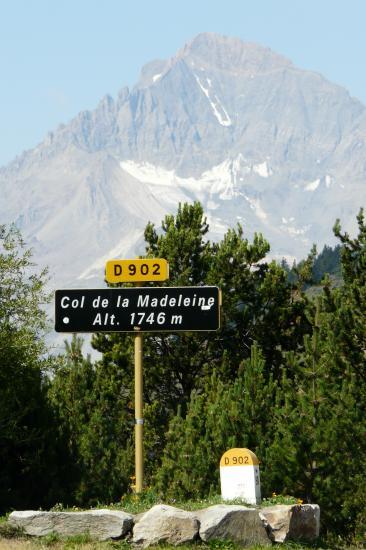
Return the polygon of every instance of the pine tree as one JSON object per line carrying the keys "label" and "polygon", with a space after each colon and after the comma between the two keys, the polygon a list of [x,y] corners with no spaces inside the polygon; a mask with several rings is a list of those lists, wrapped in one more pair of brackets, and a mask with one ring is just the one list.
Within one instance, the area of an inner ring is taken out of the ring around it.
{"label": "pine tree", "polygon": [[347,357],[355,370],[360,383],[365,383],[366,379],[366,279],[366,227],[363,209],[361,209],[357,217],[358,225],[358,235],[353,239],[346,233],[342,234],[339,220],[336,224],[334,229],[336,236],[342,241],[341,263],[344,285],[334,296],[329,307],[335,312],[334,319],[335,324],[334,329],[338,336],[338,340],[341,357]]}
{"label": "pine tree", "polygon": [[71,342],[65,341],[65,355],[60,357],[58,361],[53,365],[53,375],[48,394],[48,398],[57,418],[58,430],[58,435],[65,448],[65,458],[67,462],[68,474],[64,482],[65,490],[58,500],[65,504],[72,505],[77,502],[78,486],[84,483],[83,478],[89,475],[83,460],[82,449],[82,444],[93,410],[93,388],[95,381],[95,372],[89,356],[85,359],[82,352],[83,339],[74,334]]}
{"label": "pine tree", "polygon": [[[147,256],[165,257],[170,265],[170,279],[166,285],[218,285],[223,293],[222,328],[216,333],[186,333],[150,335],[145,336],[145,400],[150,406],[156,398],[162,403],[167,411],[176,411],[179,404],[184,409],[194,388],[199,388],[205,378],[212,370],[212,366],[222,367],[222,354],[227,353],[229,369],[220,371],[220,376],[229,380],[236,374],[242,359],[250,355],[251,344],[256,340],[264,351],[266,362],[274,371],[281,357],[279,348],[290,349],[300,341],[304,331],[308,329],[304,315],[304,305],[301,299],[294,300],[283,269],[273,262],[268,265],[264,260],[270,246],[260,235],[256,235],[252,243],[245,239],[241,227],[229,230],[220,243],[211,243],[205,240],[208,228],[201,205],[196,203],[192,205],[181,205],[176,216],[167,216],[162,225],[162,232],[158,233],[150,223],[145,230]],[[103,353],[103,361],[120,362],[120,368],[127,368],[126,379],[131,371],[130,363],[125,361],[131,348],[129,336],[118,334],[100,334],[92,340],[94,347]]]}
{"label": "pine tree", "polygon": [[133,415],[132,404],[128,402],[130,394],[125,388],[122,372],[112,363],[102,365],[97,362],[93,365],[89,356],[85,358],[82,353],[82,339],[75,335],[69,345],[66,341],[66,354],[60,366],[56,369],[49,395],[52,404],[57,413],[61,435],[67,442],[69,454],[72,458],[69,475],[70,491],[67,502],[83,505],[96,505],[99,501],[110,502],[118,500],[128,489],[132,473],[133,457],[132,435],[133,431]]}
{"label": "pine tree", "polygon": [[161,466],[156,475],[156,489],[164,495],[173,497],[192,498],[204,497],[210,492],[219,493],[219,461],[225,451],[234,447],[248,447],[261,457],[272,436],[271,424],[276,393],[276,385],[270,376],[269,380],[265,374],[265,363],[260,349],[255,343],[251,349],[251,357],[242,362],[238,377],[232,384],[224,384],[215,371],[201,392],[193,391],[187,413],[184,419],[179,412],[170,423]]}
{"label": "pine tree", "polygon": [[269,466],[266,482],[273,490],[289,492],[309,501],[318,502],[321,506],[324,525],[329,529],[343,535],[352,533],[354,529],[361,529],[363,494],[366,484],[364,469],[366,450],[364,422],[366,406],[365,284],[366,233],[362,210],[358,217],[359,235],[353,239],[342,233],[338,223],[335,230],[342,243],[342,266],[344,286],[332,290],[329,281],[325,281],[324,292],[318,299],[315,307],[308,306],[309,319],[313,327],[312,335],[304,337],[304,349],[284,355],[283,376],[281,387],[282,398],[278,403],[275,422],[276,434],[272,445],[268,448],[265,459]]}
{"label": "pine tree", "polygon": [[327,413],[332,393],[332,388],[329,395],[328,372],[328,365],[325,364],[319,339],[320,325],[320,302],[318,301],[313,327],[313,332],[311,336],[307,335],[304,339],[304,349],[301,353],[292,351],[285,354],[285,361],[281,383],[281,389],[282,399],[277,404],[275,416],[275,438],[273,444],[267,449],[266,460],[269,466],[266,482],[268,486],[272,483],[272,490],[298,495],[308,502],[313,502],[313,489],[315,478],[319,470],[324,442],[321,436],[324,417]]}
{"label": "pine tree", "polygon": [[[186,285],[218,285],[223,292],[222,326],[219,331],[211,333],[187,333],[144,335],[144,400],[147,415],[153,410],[158,416],[150,415],[150,424],[145,424],[147,439],[146,451],[157,461],[145,460],[152,468],[157,467],[165,444],[165,431],[171,418],[179,408],[184,418],[192,391],[202,392],[214,369],[219,379],[225,383],[234,380],[238,373],[242,361],[250,356],[251,347],[256,341],[263,351],[265,364],[265,378],[278,377],[278,370],[282,356],[281,349],[290,349],[302,340],[302,335],[309,329],[304,314],[304,298],[297,296],[295,300],[283,269],[274,262],[266,263],[265,257],[270,247],[261,235],[255,235],[252,244],[245,238],[241,227],[229,230],[220,243],[212,243],[207,240],[208,226],[201,204],[180,205],[176,216],[170,215],[164,219],[161,231],[156,230],[152,224],[148,224],[145,233],[147,257],[164,257],[170,264],[170,280],[165,284],[173,286]],[[105,369],[114,368],[122,374],[124,391],[130,395],[129,401],[133,400],[132,337],[124,334],[99,334],[93,337],[93,346],[102,353],[101,368]]]}
{"label": "pine tree", "polygon": [[321,508],[324,527],[343,535],[353,529],[359,509],[354,498],[362,474],[366,448],[364,435],[365,389],[360,386],[351,363],[340,356],[336,337],[333,332],[331,317],[322,310],[318,310],[313,335],[306,338],[305,348],[302,353],[290,353],[286,355],[281,390],[282,397],[277,403],[274,426],[275,436],[264,457],[266,475],[262,479],[268,492],[272,491],[294,495],[308,502],[317,502]]}
{"label": "pine tree", "polygon": [[315,259],[312,271],[313,281],[318,285],[326,274],[335,276],[339,278],[341,277],[341,247],[342,246],[338,245],[333,248],[329,246],[325,245],[323,249]]}

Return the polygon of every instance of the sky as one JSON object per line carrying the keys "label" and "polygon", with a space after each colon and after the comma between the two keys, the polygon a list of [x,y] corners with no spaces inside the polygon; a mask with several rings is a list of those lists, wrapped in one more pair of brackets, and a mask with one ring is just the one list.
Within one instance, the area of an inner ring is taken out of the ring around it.
{"label": "sky", "polygon": [[132,87],[137,82],[142,65],[152,60],[168,58],[200,32],[214,32],[261,44],[287,57],[299,67],[319,72],[332,81],[347,88],[350,94],[366,104],[366,0],[141,0],[134,2],[130,0],[0,0],[0,166],[7,164],[23,151],[34,147],[61,123],[67,123],[80,111],[94,108],[107,93],[115,97],[119,89],[126,85]]}

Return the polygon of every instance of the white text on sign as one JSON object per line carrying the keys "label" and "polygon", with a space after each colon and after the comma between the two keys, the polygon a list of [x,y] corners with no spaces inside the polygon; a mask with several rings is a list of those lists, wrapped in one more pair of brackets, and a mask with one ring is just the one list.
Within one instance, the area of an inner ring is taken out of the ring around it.
{"label": "white text on sign", "polygon": [[218,330],[220,322],[221,293],[217,287],[147,287],[132,288],[85,290],[64,290],[56,291],[55,300],[55,327],[57,332],[132,332],[136,330],[143,331],[205,331]]}

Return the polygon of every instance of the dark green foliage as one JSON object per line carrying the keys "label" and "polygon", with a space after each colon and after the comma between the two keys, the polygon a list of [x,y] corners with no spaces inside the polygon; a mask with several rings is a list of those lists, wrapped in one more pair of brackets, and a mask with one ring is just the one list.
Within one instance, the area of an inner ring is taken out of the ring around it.
{"label": "dark green foliage", "polygon": [[[269,245],[259,234],[249,243],[240,225],[228,231],[219,243],[207,241],[208,226],[200,204],[180,205],[176,216],[166,216],[160,231],[148,223],[145,233],[147,257],[164,257],[170,262],[170,280],[163,285],[218,285],[223,295],[221,330],[213,332],[144,335],[144,432],[146,484],[152,484],[162,498],[201,498],[219,491],[219,459],[229,447],[249,447],[261,460],[262,495],[287,494],[320,504],[324,525],[334,533],[365,540],[366,446],[366,227],[362,210],[358,217],[359,234],[353,238],[343,233],[338,222],[334,230],[341,244],[333,249],[326,246],[318,256],[314,247],[306,260],[294,266],[289,276],[288,266],[266,261]],[[29,255],[16,232],[2,229],[0,257],[1,292],[0,297],[0,449],[0,507],[42,505],[36,494],[44,490],[43,502],[89,505],[129,499],[134,468],[134,402],[133,335],[121,334],[94,334],[93,345],[103,356],[94,363],[81,352],[82,339],[76,337],[67,345],[65,356],[53,361],[53,375],[48,382],[43,373],[46,365],[41,335],[46,320],[39,306],[44,299],[43,277],[29,277]],[[321,281],[317,298],[309,300],[304,291],[312,280]],[[326,273],[338,277],[338,257],[341,261],[342,284],[336,287]]]}
{"label": "dark green foliage", "polygon": [[281,267],[287,272],[289,282],[294,283],[300,281],[304,286],[308,287],[312,285],[319,285],[326,275],[330,275],[337,281],[341,281],[341,245],[337,245],[333,248],[327,245],[326,244],[318,255],[314,246],[307,260],[301,260],[297,265],[296,261],[291,268],[285,260],[282,260]]}
{"label": "dark green foliage", "polygon": [[304,316],[304,301],[299,297],[294,301],[292,290],[288,284],[284,270],[274,262],[266,263],[265,257],[269,250],[269,245],[261,235],[255,235],[252,245],[244,238],[242,229],[239,224],[236,229],[229,230],[221,242],[212,245],[213,251],[207,280],[208,284],[218,284],[223,294],[223,316],[222,330],[214,341],[214,350],[221,355],[224,349],[231,367],[228,373],[229,377],[235,376],[240,362],[250,354],[250,347],[255,341],[259,344],[264,353],[268,366],[276,373],[280,360],[280,348],[287,349],[300,341],[304,330],[306,330],[306,320]]}
{"label": "dark green foliage", "polygon": [[276,410],[276,435],[272,446],[268,448],[266,461],[272,465],[271,481],[274,489],[292,492],[309,501],[316,501],[321,505],[324,525],[329,529],[344,534],[345,530],[360,532],[361,526],[363,494],[365,483],[364,467],[366,456],[366,445],[364,421],[366,412],[366,314],[365,273],[364,269],[366,253],[364,219],[361,211],[359,218],[359,235],[354,239],[342,234],[338,224],[335,231],[342,243],[342,270],[345,284],[340,288],[332,290],[326,283],[323,295],[319,297],[315,308],[309,308],[309,316],[313,327],[311,336],[304,337],[304,350],[286,354],[283,368],[282,399]]}
{"label": "dark green foliage", "polygon": [[[0,226],[0,510],[4,511],[12,507],[39,505],[47,501],[53,486],[51,457],[54,449],[50,449],[52,422],[52,415],[46,400],[47,381],[44,375],[47,363],[43,356],[45,349],[42,338],[46,325],[46,318],[41,306],[47,299],[44,290],[46,272],[37,274],[31,262],[31,253],[26,248],[18,231],[13,227]],[[50,461],[48,479],[46,480],[47,461]]]}
{"label": "dark green foliage", "polygon": [[185,418],[178,414],[170,423],[161,466],[157,473],[155,485],[157,490],[170,497],[187,498],[202,498],[210,492],[219,493],[219,462],[222,455],[228,448],[239,447],[246,447],[256,452],[259,457],[264,456],[265,442],[271,439],[272,430],[271,426],[276,399],[276,385],[271,377],[266,376],[264,359],[256,343],[251,349],[251,356],[241,364],[237,378],[231,383],[224,384],[215,371],[209,378],[202,392],[193,391]]}
{"label": "dark green foliage", "polygon": [[170,268],[170,279],[168,283],[172,286],[198,285],[204,284],[210,261],[210,242],[203,240],[208,231],[208,225],[202,207],[198,202],[193,205],[179,205],[177,215],[167,215],[162,223],[162,234],[158,234],[153,224],[149,223],[145,230],[146,252],[148,257],[160,257],[168,260]]}
{"label": "dark green foliage", "polygon": [[350,529],[356,518],[355,511],[346,510],[345,504],[359,486],[355,481],[362,473],[366,452],[364,433],[365,390],[357,381],[357,376],[350,362],[340,355],[340,349],[332,329],[332,316],[318,306],[314,322],[313,336],[306,338],[304,352],[296,354],[292,352],[286,355],[281,386],[282,399],[277,403],[274,442],[267,450],[265,461],[270,465],[269,477],[273,490],[297,495],[306,501],[320,503],[324,525],[341,533],[346,523]]}
{"label": "dark green foliage", "polygon": [[[366,230],[362,210],[358,217],[359,233],[353,240],[336,225],[336,233],[342,244],[342,269],[345,285],[333,290],[326,281],[323,293],[317,300],[306,304],[307,325],[311,330],[304,329],[303,345],[280,350],[283,358],[276,390],[272,392],[272,406],[264,406],[262,411],[255,406],[259,394],[253,394],[252,411],[245,400],[238,399],[233,389],[240,383],[241,372],[237,370],[233,384],[223,382],[217,374],[202,392],[193,392],[186,416],[178,415],[171,421],[161,467],[156,478],[156,487],[168,495],[192,496],[199,497],[218,487],[218,460],[223,451],[234,446],[248,446],[257,452],[262,461],[261,472],[263,494],[267,495],[274,491],[285,494],[290,493],[309,502],[318,502],[321,507],[324,528],[342,535],[355,533],[358,540],[365,540],[364,510],[366,479],[364,468],[366,457],[365,419],[366,415],[366,301],[365,286]],[[303,285],[311,274],[315,250],[302,265],[298,271],[298,282]],[[263,416],[267,420],[255,435],[242,418],[252,419],[252,425],[260,427]],[[248,381],[261,380],[256,369],[252,370],[247,368]],[[225,361],[218,370],[222,374],[227,368]],[[263,368],[264,380],[268,379],[268,367]],[[238,415],[232,412],[238,404]]]}
{"label": "dark green foliage", "polygon": [[89,357],[85,359],[82,354],[82,339],[74,335],[70,343],[65,342],[66,351],[64,357],[60,357],[58,362],[54,364],[52,382],[49,391],[48,397],[57,417],[59,436],[64,442],[68,459],[68,473],[65,482],[65,494],[56,501],[69,505],[77,503],[78,497],[79,484],[83,484],[82,480],[84,472],[83,464],[80,463],[80,447],[82,447],[85,434],[92,410],[92,404],[91,395],[94,382],[94,371]]}
{"label": "dark green foliage", "polygon": [[334,227],[334,234],[341,240],[342,246],[341,257],[342,273],[346,283],[351,285],[356,280],[365,284],[366,278],[366,227],[365,222],[364,211],[362,208],[357,217],[359,234],[353,239],[346,233],[342,233],[340,222],[338,219]]}
{"label": "dark green foliage", "polygon": [[[290,349],[301,342],[303,334],[309,329],[304,314],[304,300],[299,294],[294,301],[292,290],[287,283],[285,271],[274,262],[266,263],[265,257],[270,247],[261,235],[255,235],[252,244],[244,237],[242,228],[230,229],[221,242],[211,243],[205,239],[208,228],[201,205],[180,205],[176,216],[168,215],[163,222],[161,232],[157,231],[152,224],[148,224],[145,233],[147,257],[162,257],[168,260],[170,267],[170,277],[168,285],[218,285],[223,292],[222,327],[217,333],[189,333],[146,335],[144,339],[144,396],[146,421],[146,471],[148,480],[158,466],[165,444],[166,430],[169,420],[180,410],[184,417],[192,392],[202,393],[215,369],[220,383],[225,384],[235,380],[243,360],[249,357],[252,344],[257,341],[264,354],[265,378],[278,377],[282,357],[280,349]],[[124,393],[128,402],[133,403],[133,370],[132,337],[124,334],[98,334],[93,339],[93,346],[103,354],[101,370],[115,369],[122,376]]]}
{"label": "dark green foliage", "polygon": [[329,246],[325,245],[322,251],[318,255],[315,260],[312,271],[313,279],[314,283],[319,284],[322,280],[326,274],[333,275],[339,278],[341,277],[341,245],[337,245],[333,248]]}
{"label": "dark green foliage", "polygon": [[[160,235],[150,223],[145,230],[147,256],[165,257],[170,263],[170,279],[167,284],[172,286],[209,284],[219,286],[223,292],[222,329],[216,333],[199,334],[195,333],[187,334],[149,336],[145,337],[145,399],[150,404],[157,399],[163,404],[167,412],[176,412],[179,404],[184,409],[192,391],[200,387],[205,376],[210,374],[214,366],[220,366],[220,377],[228,380],[235,376],[242,360],[249,355],[251,344],[256,340],[265,351],[266,358],[275,370],[280,357],[275,348],[282,346],[286,349],[301,339],[304,329],[301,320],[306,324],[301,301],[294,302],[283,270],[273,262],[268,265],[264,260],[270,246],[260,235],[256,235],[252,244],[245,240],[241,226],[228,231],[220,243],[210,243],[204,239],[208,229],[201,205],[197,204],[180,206],[176,216],[167,216],[162,225],[163,230]],[[93,341],[94,347],[103,353],[103,360],[112,361],[129,370],[125,374],[127,380],[131,379],[130,361],[124,362],[131,347],[129,336],[113,334],[109,335],[98,335]],[[226,370],[222,369],[222,358],[224,352],[226,356]]]}
{"label": "dark green foliage", "polygon": [[68,451],[73,459],[68,478],[70,485],[68,498],[64,502],[85,505],[95,505],[102,499],[106,502],[117,501],[128,488],[130,475],[132,475],[132,462],[133,450],[130,442],[133,429],[132,404],[128,402],[129,397],[124,387],[122,372],[113,364],[92,364],[89,357],[84,358],[81,351],[82,340],[75,335],[70,345],[66,343],[65,361],[57,368],[49,395],[52,405],[57,412],[61,434],[68,442]]}

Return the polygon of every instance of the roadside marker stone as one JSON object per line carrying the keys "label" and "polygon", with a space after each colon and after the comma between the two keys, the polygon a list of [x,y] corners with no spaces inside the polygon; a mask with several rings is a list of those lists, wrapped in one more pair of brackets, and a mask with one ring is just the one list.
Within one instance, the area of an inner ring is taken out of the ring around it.
{"label": "roadside marker stone", "polygon": [[259,462],[257,457],[251,450],[244,448],[234,448],[225,452],[222,456],[220,462],[221,495],[224,500],[232,500],[238,498],[250,504],[260,504],[261,500]]}

